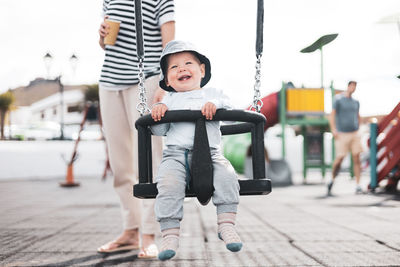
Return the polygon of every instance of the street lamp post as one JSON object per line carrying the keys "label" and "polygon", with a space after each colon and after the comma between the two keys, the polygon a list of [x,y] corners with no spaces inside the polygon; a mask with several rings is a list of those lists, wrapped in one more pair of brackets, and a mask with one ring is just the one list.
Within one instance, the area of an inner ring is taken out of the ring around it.
{"label": "street lamp post", "polygon": [[43,58],[47,74],[47,79],[51,78],[50,77],[50,69],[52,61],[52,55],[48,52],[47,52],[44,57],[45,58]]}
{"label": "street lamp post", "polygon": [[[60,75],[53,80],[58,83],[59,87],[60,99],[60,110],[61,108],[60,117],[60,135],[59,139],[64,141],[64,86],[61,80],[62,75]],[[48,77],[49,79],[50,68],[53,58],[49,52],[44,56],[44,61],[47,72]],[[70,62],[73,72],[75,72],[77,61],[78,61],[78,57],[74,54],[70,57]]]}
{"label": "street lamp post", "polygon": [[71,65],[72,71],[72,77],[76,76],[75,75],[76,67],[77,67],[78,57],[74,54],[72,54],[69,60]]}
{"label": "street lamp post", "polygon": [[60,117],[60,140],[64,140],[64,86],[61,81],[61,75],[59,75],[56,79],[57,82],[59,86],[60,98],[60,110],[61,108]]}

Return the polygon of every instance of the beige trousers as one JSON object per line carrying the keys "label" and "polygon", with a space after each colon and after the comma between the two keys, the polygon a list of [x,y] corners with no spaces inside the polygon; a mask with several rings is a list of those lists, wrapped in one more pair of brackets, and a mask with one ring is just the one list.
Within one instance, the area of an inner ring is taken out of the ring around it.
{"label": "beige trousers", "polygon": [[345,157],[349,151],[353,154],[351,155],[356,155],[362,152],[361,139],[360,135],[359,135],[358,131],[353,131],[355,132],[339,132],[337,137],[335,140],[335,145],[336,153],[337,157]]}
{"label": "beige trousers", "polygon": [[[133,197],[133,185],[138,183],[138,142],[137,131],[135,127],[135,122],[140,116],[139,112],[136,110],[136,106],[139,101],[138,96],[138,86],[136,85],[125,90],[115,91],[105,90],[100,86],[99,94],[100,100],[100,105],[105,137],[108,149],[111,168],[114,175],[114,188],[119,197],[122,211],[123,223],[124,230],[139,228],[142,234],[155,234],[158,228],[154,214],[154,200],[143,200]],[[162,137],[153,137],[152,141],[153,171],[154,176],[162,157]],[[147,95],[148,103],[152,103],[154,93],[158,87],[158,76],[154,76],[147,79],[145,84]]]}

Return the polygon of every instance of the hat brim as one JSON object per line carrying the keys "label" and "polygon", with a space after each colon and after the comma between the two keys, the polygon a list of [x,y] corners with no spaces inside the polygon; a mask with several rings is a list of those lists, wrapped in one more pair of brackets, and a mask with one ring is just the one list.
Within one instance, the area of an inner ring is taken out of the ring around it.
{"label": "hat brim", "polygon": [[[200,85],[200,87],[204,87],[209,81],[211,78],[211,65],[209,59],[205,56],[195,51],[191,50],[186,50],[184,51],[179,51],[181,52],[185,52],[185,51],[194,53],[197,56],[201,63],[205,65],[205,75],[202,79]],[[176,90],[170,86],[167,86],[165,82],[166,72],[166,60],[168,55],[170,55],[171,54],[167,54],[162,57],[160,62],[162,75],[160,80],[159,82],[159,86],[163,89],[170,92],[175,92]]]}

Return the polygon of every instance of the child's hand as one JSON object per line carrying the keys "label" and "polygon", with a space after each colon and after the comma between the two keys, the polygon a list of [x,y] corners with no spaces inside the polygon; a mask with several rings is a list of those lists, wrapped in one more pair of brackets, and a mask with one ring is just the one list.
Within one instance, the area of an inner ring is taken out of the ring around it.
{"label": "child's hand", "polygon": [[168,108],[165,104],[157,104],[152,108],[151,115],[154,121],[160,121],[162,117],[164,117],[165,112],[169,109]]}
{"label": "child's hand", "polygon": [[210,102],[207,102],[203,107],[201,111],[202,111],[202,113],[206,118],[208,120],[212,120],[212,119],[216,112],[216,105]]}

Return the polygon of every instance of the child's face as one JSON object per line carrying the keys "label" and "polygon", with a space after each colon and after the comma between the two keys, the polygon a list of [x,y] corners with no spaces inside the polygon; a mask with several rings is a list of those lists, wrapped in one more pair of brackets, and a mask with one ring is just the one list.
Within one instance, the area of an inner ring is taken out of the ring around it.
{"label": "child's face", "polygon": [[201,88],[200,86],[202,78],[205,76],[205,65],[201,63],[195,55],[190,52],[182,52],[170,55],[169,55],[167,59],[167,70],[166,85],[172,87],[178,92],[184,92],[188,91],[197,90]]}

